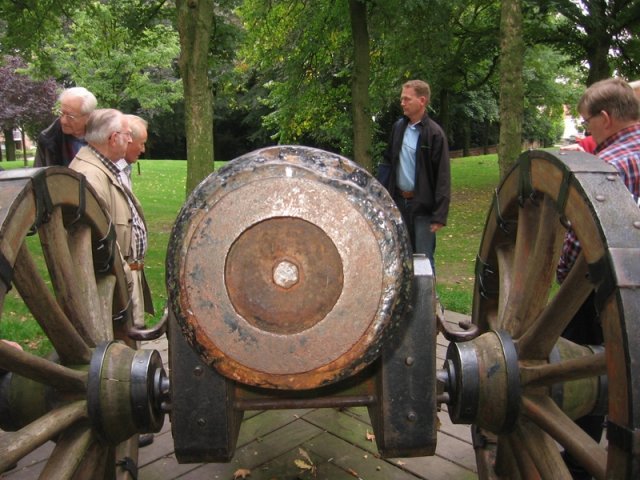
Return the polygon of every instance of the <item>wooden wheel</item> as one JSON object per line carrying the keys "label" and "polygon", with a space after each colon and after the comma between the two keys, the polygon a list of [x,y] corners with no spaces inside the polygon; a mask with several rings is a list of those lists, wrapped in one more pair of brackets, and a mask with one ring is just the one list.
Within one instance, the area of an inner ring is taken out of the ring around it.
{"label": "wooden wheel", "polygon": [[[640,343],[640,211],[614,168],[593,156],[581,153],[532,151],[524,153],[497,190],[485,228],[477,262],[473,320],[486,333],[474,341],[453,347],[452,363],[473,364],[472,375],[457,379],[457,388],[473,391],[474,403],[463,399],[452,413],[462,421],[469,414],[476,439],[480,478],[572,478],[563,458],[563,449],[594,478],[631,479],[640,476]],[[580,345],[561,338],[561,334],[585,299],[594,293],[604,336],[604,347]],[[582,245],[582,252],[566,280],[555,289],[555,271],[567,225],[574,229]],[[606,438],[597,443],[574,420],[600,408],[606,416]],[[468,386],[473,377],[479,380],[476,388]]]}
{"label": "wooden wheel", "polygon": [[[129,394],[129,362],[136,355],[135,343],[127,339],[126,332],[131,324],[128,287],[110,220],[91,188],[85,185],[84,177],[66,168],[51,168],[0,172],[0,313],[9,289],[13,286],[51,343],[55,352],[46,357],[35,356],[0,341],[0,368],[5,372],[0,379],[0,421],[3,432],[0,437],[0,472],[10,468],[23,457],[51,439],[57,443],[40,478],[131,478],[124,466],[128,460],[137,463],[137,431],[131,424],[131,407],[126,406]],[[108,387],[108,382],[119,376],[125,381],[126,387],[119,390]]]}

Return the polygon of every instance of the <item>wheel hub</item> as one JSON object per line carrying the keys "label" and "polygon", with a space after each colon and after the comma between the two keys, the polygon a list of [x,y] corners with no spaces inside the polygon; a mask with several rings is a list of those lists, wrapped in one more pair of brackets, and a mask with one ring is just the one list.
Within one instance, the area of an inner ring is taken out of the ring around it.
{"label": "wheel hub", "polygon": [[90,365],[88,383],[87,401],[89,417],[96,431],[107,441],[114,444],[120,443],[136,433],[158,432],[162,428],[169,392],[167,375],[163,368],[161,357],[156,350],[134,350],[120,343],[114,342],[107,342],[99,345],[95,350]]}

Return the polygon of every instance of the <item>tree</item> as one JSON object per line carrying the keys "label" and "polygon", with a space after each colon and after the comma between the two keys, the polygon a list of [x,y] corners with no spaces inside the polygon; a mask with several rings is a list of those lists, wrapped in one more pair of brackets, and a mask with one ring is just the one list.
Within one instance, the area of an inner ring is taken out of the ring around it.
{"label": "tree", "polygon": [[267,95],[261,100],[271,111],[263,119],[263,126],[276,132],[272,138],[279,143],[302,143],[339,152],[349,157],[353,155],[352,79],[353,65],[353,43],[349,21],[350,17],[347,2],[328,2],[324,0],[312,3],[299,0],[278,0],[271,2],[263,2],[259,0],[245,0],[239,11],[246,33],[244,45],[240,53],[240,64],[253,70],[257,79],[255,89],[265,88]]}
{"label": "tree", "polygon": [[180,35],[181,50],[179,64],[184,87],[188,169],[187,174],[187,193],[193,190],[213,169],[214,156],[213,121],[213,95],[208,74],[209,66],[210,39],[214,15],[214,0],[176,0],[178,30]]}
{"label": "tree", "polygon": [[52,111],[55,104],[57,85],[53,79],[38,81],[25,74],[26,63],[20,58],[15,56],[6,56],[0,70],[0,125],[5,135],[7,160],[15,160],[15,145],[13,141],[13,129],[18,128],[29,133],[31,138],[36,138],[37,133],[54,118]]}
{"label": "tree", "polygon": [[543,12],[553,16],[550,21],[538,22],[536,26],[542,41],[569,55],[572,59],[575,65],[581,65],[587,70],[586,85],[616,74],[632,79],[640,77],[640,3],[636,0],[582,0],[578,2],[571,0],[547,0],[542,2],[533,2],[537,8],[541,8]]}
{"label": "tree", "polygon": [[353,44],[354,68],[353,66],[351,95],[352,101],[353,131],[353,146],[354,160],[369,171],[373,171],[371,146],[372,142],[372,132],[369,93],[370,67],[369,36],[367,22],[367,13],[366,4],[361,0],[349,0],[349,6]]}
{"label": "tree", "polygon": [[522,127],[524,103],[523,78],[524,46],[522,30],[522,12],[520,0],[502,0],[501,27],[500,89],[500,141],[498,147],[498,158],[501,179],[505,176],[520,153],[522,148]]}
{"label": "tree", "polygon": [[179,42],[177,33],[173,27],[160,19],[148,20],[146,24],[129,27],[127,21],[134,3],[129,1],[111,2],[91,1],[75,12],[65,28],[51,33],[52,39],[44,48],[38,64],[39,68],[55,68],[53,75],[89,89],[95,94],[101,106],[115,108],[129,112],[158,112],[171,110],[173,104],[182,97],[181,84],[174,71],[174,62],[179,56]]}

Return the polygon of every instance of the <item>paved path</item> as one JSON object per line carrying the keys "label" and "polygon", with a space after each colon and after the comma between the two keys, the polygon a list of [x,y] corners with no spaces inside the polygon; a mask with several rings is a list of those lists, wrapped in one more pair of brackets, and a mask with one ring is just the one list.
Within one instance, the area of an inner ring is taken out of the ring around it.
{"label": "paved path", "polygon": [[[169,418],[151,446],[141,449],[139,461],[139,480],[169,480],[173,479],[194,480],[229,480],[244,470],[247,480],[293,480],[302,479],[351,480],[358,478],[363,480],[446,479],[477,479],[475,461],[468,425],[452,425],[446,412],[440,412],[438,416],[441,423],[437,438],[436,456],[430,457],[383,459],[378,456],[375,445],[366,435],[372,431],[366,408],[351,408],[343,410],[327,408],[318,409],[247,412],[241,428],[236,454],[232,462],[213,464],[180,464],[176,462]],[[17,468],[2,477],[12,480],[36,479],[53,447],[50,442],[20,461]],[[145,348],[157,349],[167,361],[167,338],[146,343]],[[438,366],[442,365],[448,342],[438,335],[437,353]],[[447,320],[455,322],[466,317],[447,311]],[[314,467],[315,471],[306,470],[305,465]]]}

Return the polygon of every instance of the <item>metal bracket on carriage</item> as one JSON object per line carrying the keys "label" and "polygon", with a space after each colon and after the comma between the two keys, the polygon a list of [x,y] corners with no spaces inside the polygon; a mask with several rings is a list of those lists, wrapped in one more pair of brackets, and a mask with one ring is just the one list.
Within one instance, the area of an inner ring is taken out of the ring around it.
{"label": "metal bracket on carriage", "polygon": [[157,339],[166,333],[167,329],[168,307],[165,306],[164,312],[160,322],[153,327],[149,328],[143,327],[142,328],[134,326],[128,330],[127,334],[130,339],[138,341],[148,341]]}
{"label": "metal bracket on carriage", "polygon": [[436,316],[438,327],[438,329],[449,342],[462,342],[471,340],[479,336],[480,332],[478,326],[466,321],[459,321],[458,326],[463,330],[453,330],[447,323],[445,317],[444,310],[440,308],[436,308]]}

